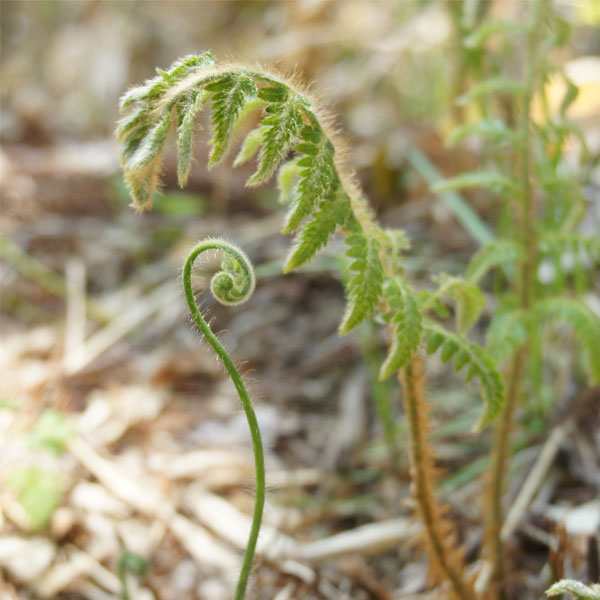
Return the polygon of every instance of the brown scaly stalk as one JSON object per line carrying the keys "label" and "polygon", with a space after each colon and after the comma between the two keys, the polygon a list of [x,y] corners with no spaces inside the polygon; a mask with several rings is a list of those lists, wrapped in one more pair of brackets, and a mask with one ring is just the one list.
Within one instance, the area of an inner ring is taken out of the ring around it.
{"label": "brown scaly stalk", "polygon": [[447,509],[437,501],[434,492],[436,479],[433,452],[428,438],[429,430],[428,408],[425,396],[425,375],[423,359],[416,354],[404,369],[400,378],[404,391],[403,396],[406,415],[409,422],[410,440],[410,456],[414,494],[419,515],[424,525],[426,543],[434,575],[437,579],[449,582],[451,589],[451,598],[459,600],[476,600],[477,596],[472,586],[465,578],[465,568],[462,551],[456,547],[457,536],[454,527],[444,516]]}
{"label": "brown scaly stalk", "polygon": [[[519,268],[518,289],[520,307],[526,312],[534,302],[535,286],[535,273],[537,267],[535,217],[535,205],[531,179],[532,175],[530,161],[531,145],[530,138],[532,97],[535,91],[537,58],[542,20],[547,8],[547,0],[538,0],[534,8],[534,13],[527,38],[525,62],[526,68],[524,92],[521,97],[516,99],[519,117],[519,129],[522,135],[515,172],[520,181],[521,189],[520,238],[525,252]],[[486,535],[487,554],[492,566],[492,594],[500,600],[505,600],[506,569],[504,564],[503,545],[501,534],[503,518],[503,500],[510,455],[510,440],[516,409],[518,405],[524,370],[524,364],[527,358],[527,344],[516,352],[507,375],[507,397],[503,412],[497,425],[492,452],[491,477],[488,484],[487,497],[491,507],[487,512]]]}

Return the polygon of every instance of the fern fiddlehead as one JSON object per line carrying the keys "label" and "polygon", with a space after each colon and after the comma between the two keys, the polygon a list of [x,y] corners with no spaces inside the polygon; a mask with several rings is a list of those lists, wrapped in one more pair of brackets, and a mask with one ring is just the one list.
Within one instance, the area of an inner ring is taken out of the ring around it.
{"label": "fern fiddlehead", "polygon": [[255,285],[254,269],[245,253],[232,244],[220,239],[206,239],[195,246],[186,259],[183,270],[183,285],[188,306],[195,325],[222,362],[237,391],[251,434],[255,464],[255,478],[256,486],[254,512],[249,536],[235,593],[235,600],[242,600],[245,595],[260,530],[265,500],[265,477],[264,454],[260,430],[251,399],[241,375],[234,362],[203,316],[195,297],[192,285],[192,271],[195,261],[206,251],[219,251],[223,253],[221,270],[214,274],[210,283],[210,291],[219,303],[229,306],[237,305],[246,301],[252,295]]}

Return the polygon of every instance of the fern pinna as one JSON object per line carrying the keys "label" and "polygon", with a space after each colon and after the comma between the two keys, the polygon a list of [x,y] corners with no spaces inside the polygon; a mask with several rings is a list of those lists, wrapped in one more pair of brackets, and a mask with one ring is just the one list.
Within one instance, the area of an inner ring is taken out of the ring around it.
{"label": "fern pinna", "polygon": [[[471,583],[465,578],[462,557],[444,512],[434,496],[434,465],[428,438],[421,347],[431,353],[439,351],[443,361],[452,361],[457,370],[464,369],[468,378],[478,378],[485,405],[480,425],[485,427],[500,411],[503,398],[502,382],[485,350],[466,338],[469,327],[477,320],[482,307],[475,283],[458,278],[442,279],[438,290],[416,292],[403,274],[399,253],[408,246],[402,232],[380,228],[350,170],[345,166],[343,145],[332,129],[330,118],[303,89],[294,82],[272,72],[235,64],[218,65],[209,52],[182,58],[166,70],[157,70],[157,76],[122,96],[121,109],[125,114],[116,131],[121,144],[124,176],[136,209],[150,207],[153,195],[160,185],[161,158],[169,130],[176,129],[179,184],[185,185],[191,166],[194,123],[202,108],[210,108],[212,127],[209,167],[223,160],[250,112],[259,114],[258,124],[244,139],[234,164],[242,164],[256,157],[257,167],[246,184],[259,185],[277,173],[281,199],[288,207],[283,232],[296,236],[283,270],[291,271],[310,261],[337,231],[344,234],[347,260],[345,278],[347,307],[338,330],[344,335],[374,315],[387,324],[391,338],[390,349],[380,373],[382,380],[397,372],[404,386],[406,410],[412,429],[411,457],[419,510],[424,522],[427,545],[439,580],[447,582],[454,597],[465,599],[475,598]],[[435,320],[441,302],[455,302],[459,329],[454,333]],[[245,581],[238,588],[238,599],[243,596]],[[193,299],[190,289],[186,287],[186,294]]]}

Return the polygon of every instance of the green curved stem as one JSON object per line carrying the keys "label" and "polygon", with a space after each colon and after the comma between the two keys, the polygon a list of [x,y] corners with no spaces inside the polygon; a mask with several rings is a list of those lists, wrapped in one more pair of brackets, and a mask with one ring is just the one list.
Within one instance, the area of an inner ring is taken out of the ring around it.
{"label": "green curved stem", "polygon": [[255,552],[261,524],[265,500],[265,477],[264,454],[260,430],[252,402],[241,375],[230,356],[203,316],[196,301],[192,286],[192,270],[194,262],[199,255],[207,251],[214,250],[222,251],[226,256],[222,265],[222,270],[213,277],[211,284],[211,292],[219,302],[229,305],[242,303],[252,294],[255,279],[252,266],[244,253],[233,245],[218,239],[210,239],[199,243],[189,254],[184,264],[183,275],[183,283],[186,299],[194,323],[223,363],[236,389],[249,426],[252,441],[255,464],[256,494],[251,528],[235,593],[234,600],[243,600],[246,590]]}

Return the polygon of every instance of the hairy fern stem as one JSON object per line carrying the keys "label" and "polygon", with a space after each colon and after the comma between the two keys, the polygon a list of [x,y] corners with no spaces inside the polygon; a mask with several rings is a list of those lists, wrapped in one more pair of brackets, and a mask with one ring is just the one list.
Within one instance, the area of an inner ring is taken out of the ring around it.
{"label": "hairy fern stem", "polygon": [[183,285],[186,299],[194,324],[220,359],[236,389],[246,417],[252,440],[255,465],[255,478],[256,486],[254,512],[249,536],[235,593],[235,600],[244,600],[260,530],[265,501],[265,477],[264,454],[260,429],[250,396],[240,373],[230,356],[203,316],[195,297],[192,285],[192,270],[195,260],[203,253],[209,251],[221,251],[224,255],[220,271],[213,276],[210,286],[211,291],[217,301],[226,305],[236,305],[245,302],[254,290],[255,278],[252,266],[245,253],[230,243],[217,239],[208,239],[195,246],[186,259],[183,270]]}
{"label": "hairy fern stem", "polygon": [[432,449],[428,437],[430,428],[428,416],[428,408],[425,396],[425,376],[423,359],[416,354],[403,370],[400,379],[404,391],[403,395],[406,415],[410,426],[410,455],[413,484],[419,515],[424,525],[427,548],[432,564],[434,575],[440,580],[449,582],[452,592],[452,597],[461,600],[476,600],[477,596],[470,583],[466,581],[464,574],[464,563],[462,553],[456,546],[457,536],[452,524],[445,517],[446,507],[439,504],[434,493],[436,476]]}

